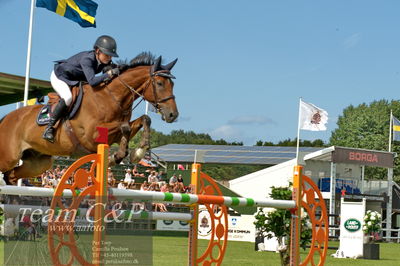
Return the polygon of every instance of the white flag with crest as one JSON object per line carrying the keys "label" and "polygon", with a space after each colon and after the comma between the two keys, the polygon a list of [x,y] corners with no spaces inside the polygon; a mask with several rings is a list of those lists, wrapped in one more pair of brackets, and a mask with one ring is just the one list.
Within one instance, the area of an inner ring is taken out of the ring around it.
{"label": "white flag with crest", "polygon": [[324,110],[310,103],[306,103],[301,100],[300,103],[300,129],[305,130],[318,131],[322,131],[327,130],[326,125],[328,121],[328,113]]}

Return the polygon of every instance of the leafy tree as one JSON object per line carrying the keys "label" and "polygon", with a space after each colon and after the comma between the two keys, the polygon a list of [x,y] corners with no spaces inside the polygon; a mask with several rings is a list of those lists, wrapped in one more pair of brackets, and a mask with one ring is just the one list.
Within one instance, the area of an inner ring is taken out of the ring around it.
{"label": "leafy tree", "polygon": [[[396,117],[400,117],[400,101],[394,101],[380,100],[378,101],[374,101],[369,104],[364,103],[355,107],[352,105],[344,109],[343,114],[339,118],[337,123],[338,128],[333,131],[330,140],[331,145],[387,151],[388,149],[389,130],[390,120],[390,109]],[[386,179],[387,175],[387,171],[385,168],[367,167],[366,170],[366,178],[375,179]],[[395,142],[392,146],[392,151],[399,153],[400,149],[399,142]],[[396,159],[395,174],[397,176],[400,174],[398,162]]]}
{"label": "leafy tree", "polygon": [[[279,141],[276,145],[275,143],[266,141],[264,142],[261,140],[257,141],[255,146],[283,146],[296,147],[297,145],[297,138],[294,138],[293,140],[289,138],[290,139],[288,139],[281,141]],[[328,145],[324,143],[324,141],[320,139],[317,139],[313,141],[305,140],[300,140],[299,144],[301,148],[302,147],[324,147],[328,146]]]}
{"label": "leafy tree", "polygon": [[[170,134],[165,134],[161,132],[151,129],[150,145],[152,148],[173,143],[176,144],[183,144],[216,145],[236,145],[243,146],[243,142],[234,142],[230,143],[222,139],[216,141],[212,139],[209,134],[201,133],[196,133],[192,131],[177,130],[173,130]],[[129,146],[134,148],[140,142],[142,134],[142,130],[130,141]]]}
{"label": "leafy tree", "polygon": [[231,180],[262,169],[266,168],[266,166],[264,165],[247,165],[243,164],[237,165],[238,164],[232,165],[233,164],[228,165],[214,164],[204,164],[202,167],[202,171],[217,180]]}

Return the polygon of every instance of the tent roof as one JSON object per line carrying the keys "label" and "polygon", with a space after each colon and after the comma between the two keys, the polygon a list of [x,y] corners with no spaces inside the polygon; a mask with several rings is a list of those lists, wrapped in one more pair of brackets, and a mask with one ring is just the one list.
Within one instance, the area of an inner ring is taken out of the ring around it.
{"label": "tent roof", "polygon": [[[278,164],[292,159],[296,157],[296,147],[268,146],[245,146],[223,145],[203,145],[181,144],[169,144],[152,149],[153,152],[163,160],[167,162],[173,162],[192,163],[195,161],[205,163],[232,164],[247,164],[270,165]],[[322,149],[323,148],[300,147],[300,152],[305,153],[311,153]]]}
{"label": "tent roof", "polygon": [[[24,97],[25,77],[0,72],[0,106],[22,101]],[[49,81],[40,80],[38,79],[30,78],[29,89],[29,98],[40,98],[45,95],[49,92],[52,91],[52,87]]]}

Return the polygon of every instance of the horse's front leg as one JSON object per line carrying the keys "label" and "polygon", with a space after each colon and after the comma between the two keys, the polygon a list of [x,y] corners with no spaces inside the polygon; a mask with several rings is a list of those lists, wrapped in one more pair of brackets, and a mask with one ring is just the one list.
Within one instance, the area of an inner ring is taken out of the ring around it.
{"label": "horse's front leg", "polygon": [[146,152],[150,147],[150,130],[151,120],[149,116],[147,115],[142,115],[142,116],[133,121],[130,122],[130,137],[129,139],[133,138],[142,127],[143,127],[143,131],[142,138],[140,142],[138,147],[131,151],[130,158],[131,163],[136,163],[140,161],[144,156]]}
{"label": "horse's front leg", "polygon": [[119,149],[113,155],[109,156],[109,166],[113,166],[120,163],[128,154],[129,148],[128,149],[130,134],[131,136],[131,130],[130,126],[128,122],[123,122],[122,124],[121,122],[117,128],[120,131],[118,135],[122,134],[120,140],[119,145]]}

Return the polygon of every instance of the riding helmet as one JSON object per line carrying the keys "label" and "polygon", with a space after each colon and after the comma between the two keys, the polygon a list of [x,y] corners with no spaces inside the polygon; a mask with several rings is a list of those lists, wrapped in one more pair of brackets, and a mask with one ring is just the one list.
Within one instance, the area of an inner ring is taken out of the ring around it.
{"label": "riding helmet", "polygon": [[99,50],[105,54],[106,54],[113,57],[118,57],[118,55],[116,51],[117,49],[117,45],[115,39],[110,36],[106,35],[101,35],[103,36],[98,37],[94,45],[94,49],[99,48]]}

